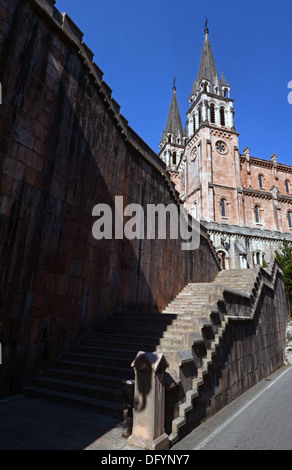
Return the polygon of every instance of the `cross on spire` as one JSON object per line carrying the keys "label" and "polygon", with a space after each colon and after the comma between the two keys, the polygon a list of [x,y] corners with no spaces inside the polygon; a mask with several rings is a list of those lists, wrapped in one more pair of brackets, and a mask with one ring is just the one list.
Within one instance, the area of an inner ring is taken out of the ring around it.
{"label": "cross on spire", "polygon": [[207,27],[209,19],[206,17],[205,18],[205,25],[204,30],[205,34],[208,34],[209,32],[208,25]]}

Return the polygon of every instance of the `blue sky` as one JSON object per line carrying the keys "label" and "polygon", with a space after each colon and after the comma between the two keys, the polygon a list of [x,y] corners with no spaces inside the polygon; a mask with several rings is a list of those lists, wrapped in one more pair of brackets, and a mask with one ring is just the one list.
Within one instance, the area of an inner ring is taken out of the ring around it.
{"label": "blue sky", "polygon": [[292,0],[265,1],[261,0],[220,0],[149,0],[145,1],[129,0],[57,0],[56,6],[61,12],[65,11],[84,33],[84,41],[94,53],[94,60],[104,73],[104,79],[113,91],[112,96],[121,105],[121,111],[131,126],[156,153],[166,123],[172,92],[173,76],[176,76],[177,94],[182,120],[184,126],[193,81],[197,76],[204,37],[204,24],[206,15],[209,20],[209,35],[219,75],[224,71],[226,79],[231,87],[231,96],[234,100],[236,129],[239,134],[239,148],[242,153],[246,145],[250,147],[252,156],[269,159],[273,153],[277,153],[279,162],[292,165],[292,105],[288,103],[288,82],[292,80]]}

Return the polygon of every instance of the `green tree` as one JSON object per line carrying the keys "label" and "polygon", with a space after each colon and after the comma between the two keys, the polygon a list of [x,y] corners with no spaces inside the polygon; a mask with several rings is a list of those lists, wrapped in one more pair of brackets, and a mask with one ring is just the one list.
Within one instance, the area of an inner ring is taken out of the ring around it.
{"label": "green tree", "polygon": [[283,269],[284,281],[287,299],[290,317],[292,313],[292,245],[285,240],[281,249],[281,253],[276,252],[276,257]]}

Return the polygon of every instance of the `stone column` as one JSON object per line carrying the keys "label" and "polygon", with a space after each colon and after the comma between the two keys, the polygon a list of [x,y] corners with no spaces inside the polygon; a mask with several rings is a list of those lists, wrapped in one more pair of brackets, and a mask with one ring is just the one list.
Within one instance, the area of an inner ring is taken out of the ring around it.
{"label": "stone column", "polygon": [[169,448],[169,441],[168,436],[165,432],[165,371],[168,366],[168,363],[163,354],[146,352],[140,351],[131,365],[135,371],[134,415],[132,435],[128,439],[129,444],[146,449],[153,450],[165,450]]}

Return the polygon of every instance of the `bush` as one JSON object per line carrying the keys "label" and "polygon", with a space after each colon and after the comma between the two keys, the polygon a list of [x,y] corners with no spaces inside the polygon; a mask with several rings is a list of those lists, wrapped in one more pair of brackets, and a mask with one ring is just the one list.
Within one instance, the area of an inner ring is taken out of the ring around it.
{"label": "bush", "polygon": [[286,241],[284,241],[283,246],[280,253],[276,251],[276,257],[283,269],[284,281],[287,299],[290,317],[292,313],[292,244],[290,244]]}

